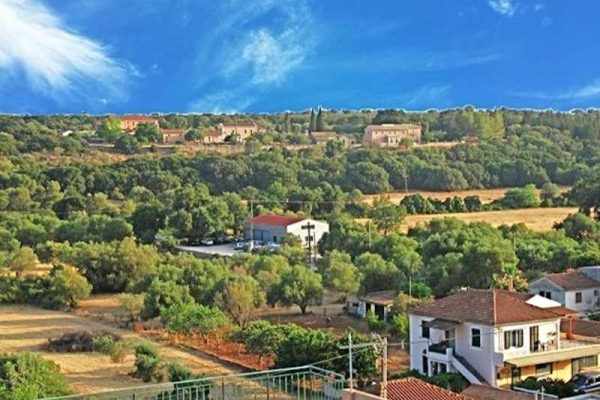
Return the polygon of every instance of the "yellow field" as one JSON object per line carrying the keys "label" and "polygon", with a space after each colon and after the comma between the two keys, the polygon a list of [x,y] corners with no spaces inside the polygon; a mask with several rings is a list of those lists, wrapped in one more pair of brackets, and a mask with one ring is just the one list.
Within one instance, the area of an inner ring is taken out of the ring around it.
{"label": "yellow field", "polygon": [[[466,222],[485,222],[494,226],[519,224],[523,223],[532,230],[541,232],[552,230],[554,224],[563,220],[570,214],[577,212],[577,208],[564,207],[562,208],[541,208],[495,211],[490,211],[467,213],[456,213],[425,215],[408,215],[400,229],[406,233],[408,229],[435,219],[439,219],[447,217],[459,219]],[[358,219],[359,222],[366,223],[369,219]]]}
{"label": "yellow field", "polygon": [[[463,198],[470,196],[479,196],[482,203],[486,204],[503,197],[507,190],[512,188],[497,188],[495,189],[478,189],[458,191],[414,191],[410,190],[407,192],[394,192],[382,194],[370,195],[364,195],[364,201],[369,204],[371,204],[375,198],[376,199],[383,195],[389,197],[392,202],[399,203],[405,196],[416,194],[420,194],[426,198],[431,198],[439,200],[446,200],[447,198],[457,196]],[[561,187],[561,192],[565,192],[569,190],[569,187]]]}
{"label": "yellow field", "polygon": [[[88,393],[134,386],[143,382],[128,375],[133,371],[134,356],[130,354],[122,363],[113,363],[108,356],[98,353],[52,353],[42,350],[49,338],[55,338],[66,332],[86,330],[91,331],[108,331],[116,333],[128,340],[141,340],[140,336],[132,332],[118,329],[78,316],[62,312],[45,310],[24,306],[1,306],[0,311],[0,353],[30,351],[38,352],[45,358],[52,360],[60,365],[61,371],[74,390],[79,393]],[[239,372],[225,366],[202,354],[184,351],[167,345],[156,344],[163,359],[182,363],[198,373],[209,375],[219,375]]]}

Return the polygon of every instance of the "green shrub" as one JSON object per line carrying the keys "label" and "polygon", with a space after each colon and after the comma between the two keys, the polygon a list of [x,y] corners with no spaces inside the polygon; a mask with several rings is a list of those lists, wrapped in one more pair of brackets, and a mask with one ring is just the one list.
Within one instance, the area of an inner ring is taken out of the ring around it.
{"label": "green shrub", "polygon": [[385,321],[381,320],[371,309],[367,314],[366,319],[367,324],[370,331],[377,332],[381,332],[385,330],[386,326]]}
{"label": "green shrub", "polygon": [[116,343],[112,336],[108,335],[101,335],[103,336],[98,336],[93,339],[93,347],[95,351],[105,354],[110,354]]}
{"label": "green shrub", "polygon": [[72,392],[59,370],[59,366],[52,361],[44,360],[40,355],[25,352],[14,355],[6,355],[0,356],[0,400],[25,400],[57,396],[62,396],[71,394]]}
{"label": "green shrub", "polygon": [[110,349],[109,354],[110,358],[113,363],[119,363],[123,362],[129,350],[129,346],[123,340],[118,342],[114,343]]}
{"label": "green shrub", "polygon": [[540,390],[543,386],[546,393],[557,396],[560,398],[568,397],[572,396],[576,394],[576,390],[575,386],[571,383],[558,379],[547,378],[543,379],[537,379],[533,377],[529,377],[523,381],[516,384],[519,387],[532,390]]}

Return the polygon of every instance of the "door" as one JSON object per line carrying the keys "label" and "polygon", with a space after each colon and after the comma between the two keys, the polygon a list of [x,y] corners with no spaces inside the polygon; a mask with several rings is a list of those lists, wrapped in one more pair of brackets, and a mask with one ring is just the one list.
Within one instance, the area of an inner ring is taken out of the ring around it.
{"label": "door", "polygon": [[429,374],[429,368],[428,359],[426,356],[422,356],[422,370],[424,375],[428,376]]}
{"label": "door", "polygon": [[450,348],[455,348],[454,343],[455,345],[455,330],[453,329],[448,329],[450,330],[445,330],[444,337],[445,335],[445,340]]}
{"label": "door", "polygon": [[531,326],[529,329],[529,334],[530,350],[531,352],[535,352],[539,351],[540,344],[539,339],[539,327],[537,326]]}

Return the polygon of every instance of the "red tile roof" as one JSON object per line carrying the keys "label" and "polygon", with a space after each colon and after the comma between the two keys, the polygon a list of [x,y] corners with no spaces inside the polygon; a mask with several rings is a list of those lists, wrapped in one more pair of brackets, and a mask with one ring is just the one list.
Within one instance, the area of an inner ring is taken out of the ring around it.
{"label": "red tile roof", "polygon": [[594,338],[598,338],[600,335],[600,321],[585,320],[577,319],[561,319],[560,329],[562,333],[568,333],[571,329],[571,333],[578,336]]}
{"label": "red tile roof", "polygon": [[388,400],[467,400],[468,398],[464,396],[431,384],[416,378],[411,377],[402,379],[389,381],[387,387],[387,396]]}
{"label": "red tile roof", "polygon": [[500,389],[484,385],[471,385],[463,391],[462,394],[474,400],[533,400],[534,396],[530,394],[508,390]]}
{"label": "red tile roof", "polygon": [[506,290],[494,289],[487,290],[477,289],[466,289],[449,296],[416,307],[411,310],[413,314],[436,318],[440,318],[460,322],[472,322],[492,326],[512,323],[554,319],[560,318],[557,313],[547,309],[544,309],[525,303],[532,296],[524,293],[511,292]]}
{"label": "red tile roof", "polygon": [[261,214],[249,220],[250,224],[262,225],[283,226],[287,226],[300,221],[304,220],[306,218],[294,216],[287,216],[271,214]]}
{"label": "red tile roof", "polygon": [[549,274],[544,277],[549,280],[556,285],[566,290],[574,290],[581,289],[596,288],[600,287],[600,282],[593,279],[575,270],[571,270],[566,272],[560,273]]}

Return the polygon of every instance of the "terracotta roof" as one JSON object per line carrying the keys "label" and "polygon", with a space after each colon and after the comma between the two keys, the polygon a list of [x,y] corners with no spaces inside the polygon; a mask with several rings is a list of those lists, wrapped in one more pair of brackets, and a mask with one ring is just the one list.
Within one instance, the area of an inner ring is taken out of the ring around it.
{"label": "terracotta roof", "polygon": [[544,278],[549,280],[556,285],[566,290],[572,290],[594,288],[600,288],[600,282],[593,279],[589,277],[584,274],[574,270],[561,273],[548,274]]}
{"label": "terracotta roof", "polygon": [[533,400],[534,396],[530,394],[508,390],[500,389],[484,385],[471,385],[460,394],[462,394],[474,400]]}
{"label": "terracotta roof", "polygon": [[373,292],[367,293],[359,298],[359,300],[375,304],[387,305],[391,305],[396,297],[396,291],[379,291],[377,292]]}
{"label": "terracotta roof", "polygon": [[140,115],[124,115],[119,117],[119,119],[123,120],[136,121],[141,121],[152,122],[157,121],[157,119]]}
{"label": "terracotta roof", "polygon": [[557,307],[545,308],[548,310],[562,317],[567,316],[574,315],[578,314],[578,312],[574,310],[566,308],[567,307],[559,306],[561,307]]}
{"label": "terracotta roof", "polygon": [[520,322],[554,319],[560,318],[555,312],[531,305],[525,302],[532,296],[525,293],[520,293],[497,289],[484,290],[480,289],[466,289],[449,296],[436,300],[430,303],[420,305],[410,310],[413,314],[462,322],[472,322],[492,326]]}
{"label": "terracotta roof", "polygon": [[464,400],[469,399],[462,395],[431,384],[416,378],[411,377],[402,379],[389,381],[387,387],[387,396],[388,400]]}
{"label": "terracotta roof", "polygon": [[248,223],[252,224],[263,225],[283,226],[287,226],[300,221],[304,220],[306,218],[294,216],[289,216],[270,214],[262,214],[250,219]]}
{"label": "terracotta roof", "polygon": [[562,319],[561,321],[560,328],[561,332],[565,333],[569,331],[569,325],[572,324],[571,326],[572,332],[574,335],[586,337],[591,337],[595,338],[600,337],[600,321],[585,320],[577,319]]}

